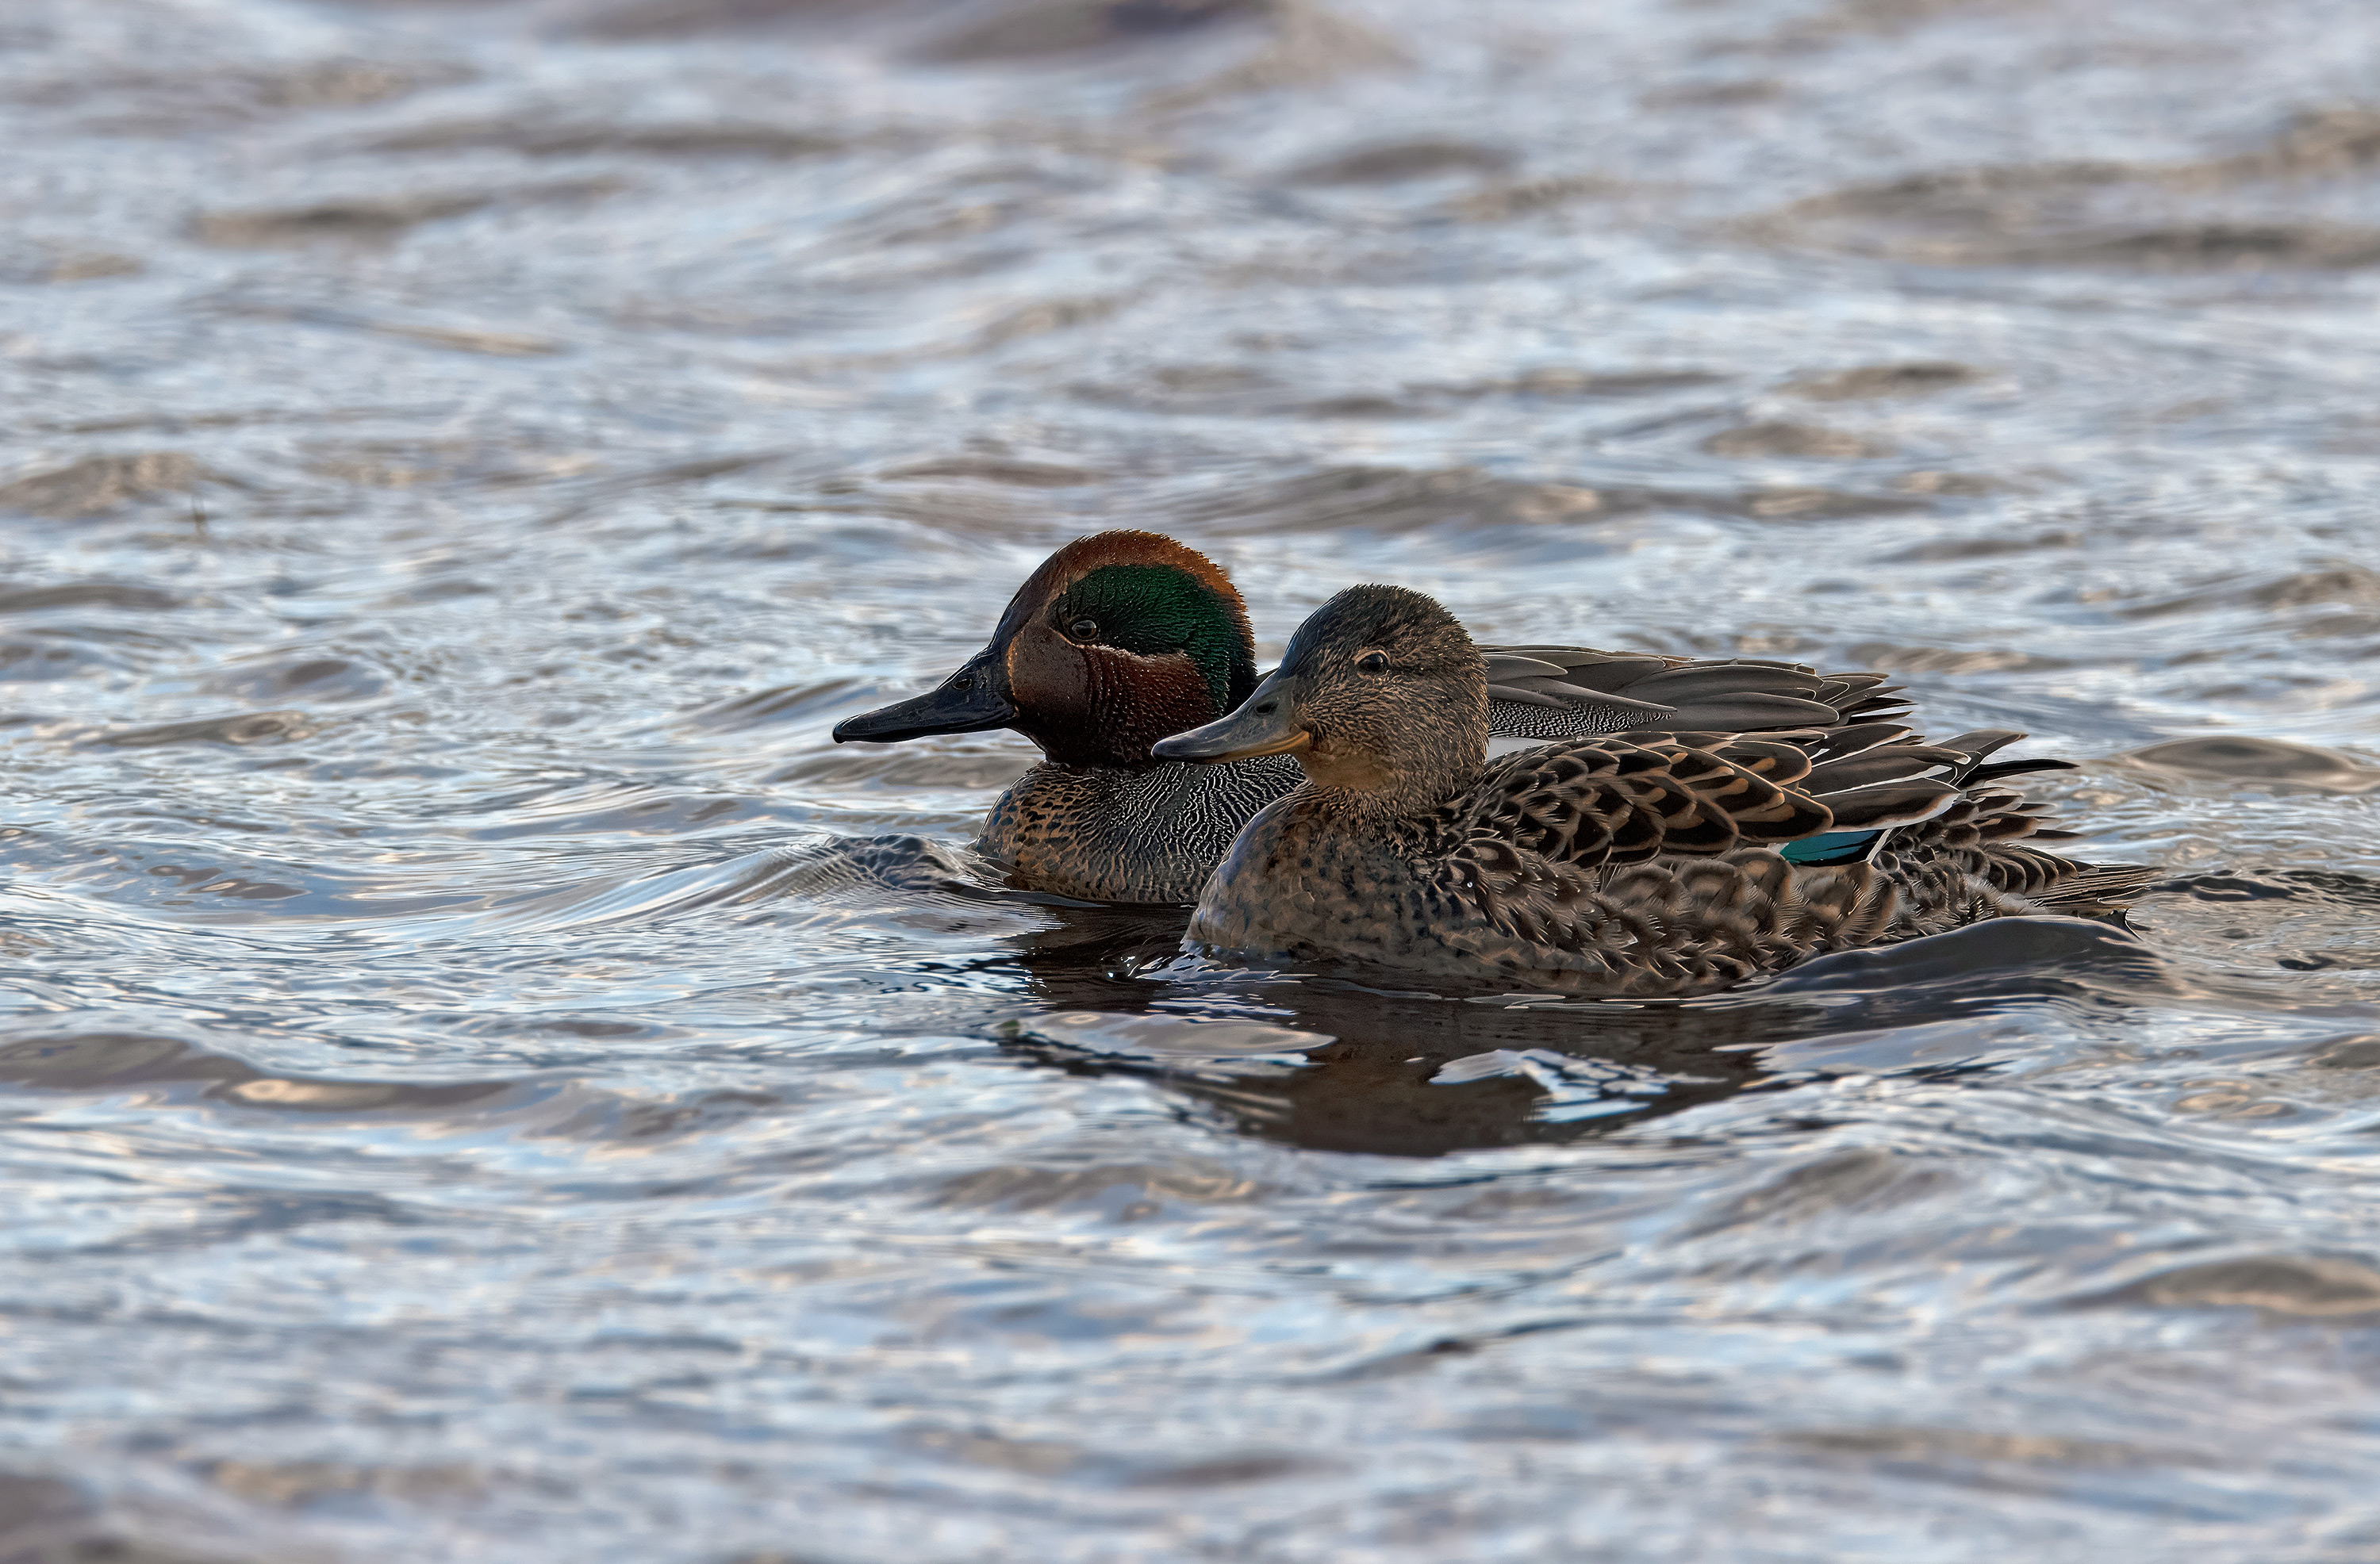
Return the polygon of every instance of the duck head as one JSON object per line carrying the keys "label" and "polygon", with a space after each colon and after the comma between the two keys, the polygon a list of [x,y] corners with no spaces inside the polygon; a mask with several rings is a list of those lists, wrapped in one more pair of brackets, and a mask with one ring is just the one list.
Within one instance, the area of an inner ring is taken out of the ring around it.
{"label": "duck head", "polygon": [[1154,745],[1159,758],[1214,762],[1283,753],[1295,755],[1312,783],[1345,794],[1365,812],[1404,813],[1434,806],[1466,784],[1486,759],[1488,723],[1485,661],[1456,618],[1427,595],[1390,586],[1360,586],[1339,593],[1299,626],[1279,668],[1229,717]]}
{"label": "duck head", "polygon": [[1257,685],[1252,634],[1241,598],[1221,571],[1203,555],[1160,535],[1120,529],[1080,539],[1051,556],[1017,589],[986,648],[927,694],[846,720],[832,731],[836,741],[892,742],[927,735],[1009,727],[1025,734],[1058,765],[1149,767],[1155,741],[1215,719],[1240,703]]}

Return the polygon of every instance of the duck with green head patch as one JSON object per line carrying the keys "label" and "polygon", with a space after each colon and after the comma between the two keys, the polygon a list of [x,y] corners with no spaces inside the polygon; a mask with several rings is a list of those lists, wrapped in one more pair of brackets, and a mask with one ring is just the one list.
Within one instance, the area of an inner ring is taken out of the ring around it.
{"label": "duck with green head patch", "polygon": [[1978,733],[1932,745],[1888,722],[1765,734],[1677,732],[1571,740],[1489,761],[1486,661],[1451,613],[1421,593],[1377,585],[1341,592],[1300,627],[1281,664],[1229,718],[1157,744],[1159,758],[1224,764],[1293,755],[1305,780],[1251,820],[1203,891],[1187,934],[1194,945],[1260,960],[1345,962],[1394,973],[1633,998],[1707,991],[1824,952],[1900,940],[2015,912],[2113,912],[2155,871],[2074,863],[2030,843],[2060,837],[2005,779],[2061,761],[1982,762],[2015,734]]}
{"label": "duck with green head patch", "polygon": [[[1057,551],[1015,592],[986,649],[927,693],[844,721],[833,732],[837,741],[885,742],[1009,727],[1033,740],[1046,757],[996,802],[978,845],[1025,887],[1101,902],[1191,902],[1243,824],[1302,779],[1294,759],[1257,757],[1205,768],[1160,758],[1153,749],[1160,739],[1214,721],[1238,706],[1258,684],[1252,632],[1239,593],[1211,560],[1160,534],[1118,530],[1081,539]],[[1531,743],[1581,734],[1724,726],[1734,729],[1832,727],[1903,709],[1877,673],[1822,675],[1797,665],[1751,661],[1708,661],[1572,648],[1483,648],[1491,731],[1512,744]]]}

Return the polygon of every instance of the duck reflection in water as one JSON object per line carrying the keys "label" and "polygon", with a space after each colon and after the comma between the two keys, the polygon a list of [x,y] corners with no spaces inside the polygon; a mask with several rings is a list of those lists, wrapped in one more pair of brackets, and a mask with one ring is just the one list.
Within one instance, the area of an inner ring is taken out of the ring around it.
{"label": "duck reflection in water", "polygon": [[[1242,1133],[1317,1150],[1415,1157],[1603,1136],[1755,1089],[1784,1087],[1807,1077],[1806,1056],[1782,1071],[1773,1061],[1778,1047],[1943,1022],[1977,1022],[2010,1009],[2052,1002],[2129,1003],[2172,982],[2164,965],[2114,920],[2016,916],[1885,949],[1819,959],[1768,984],[1711,999],[1633,1002],[1515,994],[1390,991],[1325,975],[1230,972],[1182,960],[1177,952],[1187,910],[1054,905],[1050,926],[1007,939],[1009,952],[990,964],[1014,969],[1051,1012],[1017,1023],[1009,1046],[1016,1054],[1071,1071],[1154,1077]],[[1908,1061],[1912,1074],[1962,1073],[1983,1066],[1955,1052]]]}
{"label": "duck reflection in water", "polygon": [[1066,1070],[1156,1077],[1244,1133],[1319,1150],[1422,1157],[1500,1146],[1574,1141],[1727,1097],[1764,1080],[1757,1045],[1770,1037],[1744,1014],[1682,1017],[1677,1006],[1591,1005],[1389,991],[1322,976],[1236,972],[1184,975],[1176,957],[1186,910],[1058,907],[1054,926],[1011,939],[1014,965],[1055,1013],[1019,1024],[1013,1048]]}

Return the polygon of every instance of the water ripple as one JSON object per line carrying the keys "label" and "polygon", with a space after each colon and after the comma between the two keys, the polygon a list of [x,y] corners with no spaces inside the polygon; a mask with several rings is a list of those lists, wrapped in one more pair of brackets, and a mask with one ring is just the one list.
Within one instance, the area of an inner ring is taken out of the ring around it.
{"label": "water ripple", "polygon": [[[373,0],[27,0],[0,17],[0,124],[18,178],[0,270],[0,743],[11,782],[0,826],[0,1158],[14,1198],[0,1282],[0,1558],[734,1561],[2239,1558],[2315,1564],[2374,1558],[2380,983],[2374,439],[2380,22],[2349,0],[2131,7],[1840,0],[1570,7],[1538,0],[515,0],[468,7]],[[1183,956],[1180,915],[1019,893],[965,845],[986,804],[1032,757],[1013,734],[837,748],[835,721],[946,674],[1058,541],[1118,523],[1184,534],[1243,584],[1264,652],[1346,583],[1394,579],[1440,594],[1485,637],[1883,667],[1941,727],[2020,726],[2082,766],[2042,785],[2097,856],[2164,867],[2126,927],[2029,917],[1842,957],[1683,1004],[1378,989]]]}

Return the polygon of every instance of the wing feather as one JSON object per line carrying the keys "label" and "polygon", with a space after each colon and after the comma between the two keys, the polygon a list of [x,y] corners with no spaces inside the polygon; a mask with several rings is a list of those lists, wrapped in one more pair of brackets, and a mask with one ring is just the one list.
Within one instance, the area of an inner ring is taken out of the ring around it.
{"label": "wing feather", "polygon": [[[1748,843],[1781,842],[1827,829],[1832,818],[1825,805],[1763,774],[1764,770],[1797,774],[1798,752],[1786,746],[1752,740],[1712,750],[1664,740],[1642,745],[1615,740],[1581,740],[1518,753],[1488,766],[1469,794],[1450,807],[1444,826],[1468,843],[1475,867],[1497,878],[1528,877],[1528,858],[1578,869],[1637,862],[1662,855],[1711,856]],[[1500,849],[1517,849],[1510,865]]]}
{"label": "wing feather", "polygon": [[1794,728],[1834,729],[1853,719],[1876,720],[1905,713],[1907,703],[1874,672],[1821,673],[1801,664],[1759,659],[1689,660],[1642,653],[1536,646],[1481,648],[1488,683],[1491,735],[1500,738],[1558,739],[1620,733],[1689,730],[1730,734]]}

